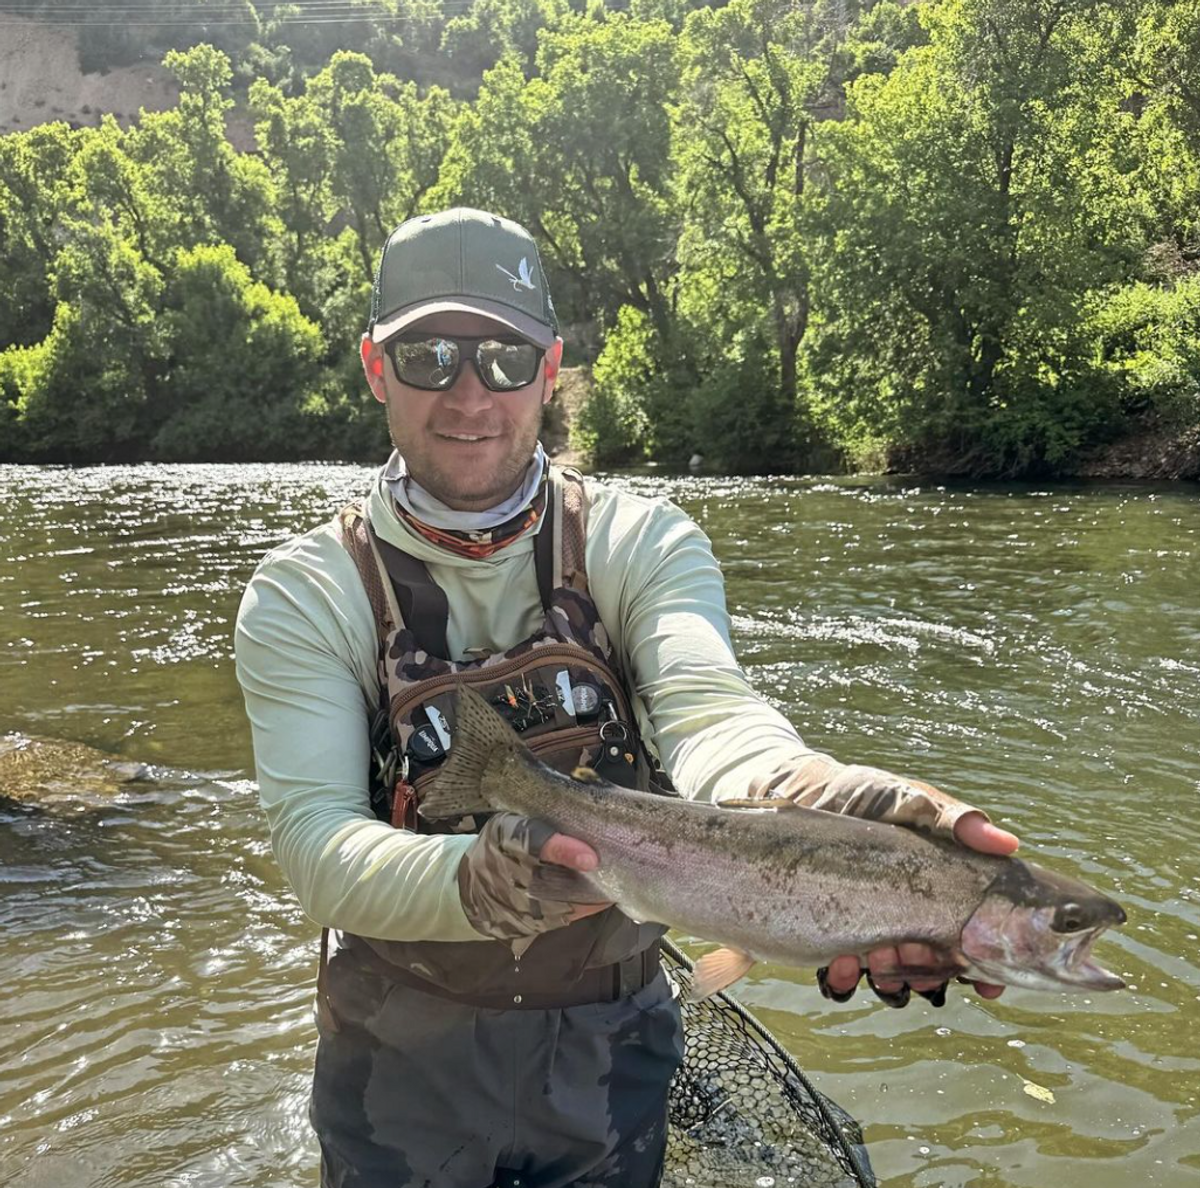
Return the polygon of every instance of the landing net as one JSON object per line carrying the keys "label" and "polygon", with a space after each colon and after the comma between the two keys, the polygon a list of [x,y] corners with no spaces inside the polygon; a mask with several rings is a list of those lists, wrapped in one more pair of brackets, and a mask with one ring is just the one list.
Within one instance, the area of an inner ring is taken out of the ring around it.
{"label": "landing net", "polygon": [[734,1000],[721,992],[699,1003],[689,998],[693,965],[677,947],[663,940],[663,967],[679,990],[685,1037],[685,1059],[672,1084],[669,1103],[670,1127],[662,1188],[783,1188],[816,1185],[831,1188],[874,1188],[876,1183],[857,1122],[813,1087],[794,1061],[765,1028]]}

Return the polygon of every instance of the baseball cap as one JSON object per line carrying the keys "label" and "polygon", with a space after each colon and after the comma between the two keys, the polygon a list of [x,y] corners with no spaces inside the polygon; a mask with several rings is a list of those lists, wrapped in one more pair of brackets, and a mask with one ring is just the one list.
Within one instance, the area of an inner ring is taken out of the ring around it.
{"label": "baseball cap", "polygon": [[500,323],[539,347],[550,348],[557,334],[557,323],[534,239],[520,224],[486,212],[460,207],[433,214],[412,217],[393,231],[384,245],[374,283],[369,333],[373,342],[381,342],[429,314],[444,312],[479,313]]}

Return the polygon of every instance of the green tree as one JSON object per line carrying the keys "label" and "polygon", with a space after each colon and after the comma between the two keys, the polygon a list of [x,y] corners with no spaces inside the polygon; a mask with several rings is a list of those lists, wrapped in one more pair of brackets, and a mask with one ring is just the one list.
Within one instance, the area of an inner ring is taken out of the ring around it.
{"label": "green tree", "polygon": [[1151,232],[1153,245],[1146,262],[1148,275],[1170,283],[1200,265],[1200,11],[1195,4],[1148,2],[1135,6],[1121,29],[1122,37],[1116,44],[1126,47],[1122,62],[1127,90],[1126,105],[1137,119],[1137,152],[1147,205],[1153,213]]}
{"label": "green tree", "polygon": [[537,234],[561,305],[569,318],[598,317],[612,325],[624,304],[645,312],[661,336],[671,337],[676,214],[671,187],[669,102],[673,99],[678,73],[673,32],[665,21],[637,21],[624,14],[593,10],[583,16],[566,17],[540,34],[536,77],[526,82],[519,60],[507,58],[485,76],[477,102],[458,121],[437,196],[438,202],[461,201],[501,212],[526,224]]}
{"label": "green tree", "polygon": [[[692,271],[718,272],[716,322],[737,326],[756,320],[748,309],[768,309],[778,366],[777,386],[788,404],[796,401],[796,355],[807,328],[810,307],[809,274],[803,231],[805,194],[811,168],[811,139],[818,119],[838,106],[827,45],[843,30],[829,27],[830,6],[797,7],[788,0],[734,0],[722,9],[701,9],[688,16],[684,31],[685,75],[677,141],[683,192],[689,196],[689,220],[682,250],[683,264]],[[715,289],[705,285],[705,298]]]}
{"label": "green tree", "polygon": [[71,213],[72,166],[82,135],[57,122],[36,127],[27,132],[0,136],[0,277],[0,350],[11,344],[30,345],[47,335],[54,315],[52,263],[56,254],[64,217]]}
{"label": "green tree", "polygon": [[255,119],[256,140],[275,186],[276,212],[282,226],[280,238],[284,284],[311,317],[319,311],[322,302],[321,263],[328,240],[328,226],[335,210],[332,176],[334,150],[332,129],[322,110],[306,94],[289,99],[279,87],[257,78],[249,90],[249,108]]}
{"label": "green tree", "polygon": [[142,456],[144,414],[153,392],[161,356],[158,311],[163,280],[112,224],[76,220],[66,224],[64,241],[56,256],[55,294],[58,302],[49,336],[27,357],[13,361],[21,369],[19,407],[25,444],[36,459],[75,462],[129,460]]}
{"label": "green tree", "polygon": [[309,80],[304,99],[313,110],[303,118],[315,136],[322,124],[325,130],[321,142],[328,157],[327,175],[331,196],[354,230],[362,273],[370,281],[383,240],[396,224],[418,212],[436,180],[454,116],[454,104],[446,91],[434,87],[422,98],[414,83],[401,83],[391,75],[376,75],[370,59],[360,53],[338,52],[327,68]]}
{"label": "green tree", "polygon": [[1097,312],[1096,323],[1103,363],[1121,397],[1122,409],[1130,418],[1145,419],[1157,427],[1173,429],[1200,425],[1200,275],[1191,274],[1168,286],[1139,283],[1121,289]]}
{"label": "green tree", "polygon": [[565,0],[475,0],[468,12],[449,19],[442,36],[440,50],[465,78],[478,80],[505,58],[513,58],[526,74],[532,71],[536,54],[539,30],[553,27],[569,9]]}
{"label": "green tree", "polygon": [[186,51],[170,51],[164,61],[177,78],[182,91],[177,107],[163,112],[145,113],[124,137],[123,148],[137,168],[140,183],[156,203],[155,215],[172,246],[193,246],[204,243],[230,243],[240,258],[254,268],[266,268],[279,229],[273,216],[275,197],[268,169],[259,159],[237,152],[226,136],[225,120],[233,101],[228,97],[232,75],[228,57],[204,43]]}
{"label": "green tree", "polygon": [[281,459],[311,454],[313,425],[301,411],[316,392],[323,344],[320,329],[302,316],[294,298],[273,292],[255,280],[228,244],[180,250],[163,296],[162,339],[167,364],[145,421],[150,456],[174,460],[220,458],[226,460]]}
{"label": "green tree", "polygon": [[1090,312],[1098,297],[1129,270],[1141,243],[1140,209],[1123,148],[1131,123],[1111,78],[1094,60],[1103,51],[1106,13],[1094,0],[949,0],[923,12],[931,43],[906,51],[890,76],[864,76],[850,88],[849,120],[829,134],[823,159],[830,176],[822,198],[823,246],[812,255],[821,302],[806,370],[825,423],[850,447],[889,442],[952,470],[1008,474],[1063,462],[1092,436],[1105,432],[1114,412],[1096,366]]}

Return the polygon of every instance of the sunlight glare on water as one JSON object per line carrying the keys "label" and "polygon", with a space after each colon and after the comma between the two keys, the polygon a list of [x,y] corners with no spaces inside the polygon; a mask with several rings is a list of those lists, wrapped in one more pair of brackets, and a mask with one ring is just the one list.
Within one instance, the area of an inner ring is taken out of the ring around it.
{"label": "sunlight glare on water", "polygon": [[[737,993],[787,1044],[819,1087],[862,1121],[880,1180],[896,1187],[1200,1185],[1200,1061],[1192,1038],[1200,1029],[1200,609],[1200,512],[1194,487],[1090,486],[941,488],[886,481],[625,477],[622,486],[679,501],[709,532],[726,575],[735,644],[755,685],[819,749],[928,780],[986,809],[1038,855],[1121,899],[1131,922],[1100,945],[1098,957],[1132,984],[1124,993],[1071,997],[1012,990],[990,1004],[959,988],[940,1012],[922,1001],[895,1012],[862,993],[842,1007],[821,1000],[808,972],[758,966]],[[314,1039],[309,1010],[316,934],[281,881],[256,804],[249,741],[232,669],[230,635],[240,593],[255,562],[270,545],[321,522],[369,481],[366,467],[309,465],[0,468],[7,514],[0,528],[0,731],[84,743],[151,766],[150,777],[89,806],[0,803],[0,921],[7,987],[0,1093],[0,1183],[16,1186],[315,1185],[316,1150],[304,1116]]]}

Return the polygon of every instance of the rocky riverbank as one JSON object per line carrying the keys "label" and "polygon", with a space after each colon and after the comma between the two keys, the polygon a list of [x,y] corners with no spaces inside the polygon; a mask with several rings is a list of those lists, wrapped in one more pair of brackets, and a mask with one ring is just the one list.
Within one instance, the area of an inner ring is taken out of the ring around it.
{"label": "rocky riverbank", "polygon": [[1109,444],[1093,452],[1070,469],[1071,477],[1096,479],[1173,480],[1200,480],[1200,425],[1183,430],[1165,430],[1161,428],[1149,428]]}
{"label": "rocky riverbank", "polygon": [[562,368],[556,385],[554,398],[547,407],[543,424],[542,441],[548,455],[561,465],[586,466],[589,460],[571,449],[569,438],[571,424],[589,395],[592,386],[591,371],[586,367]]}

